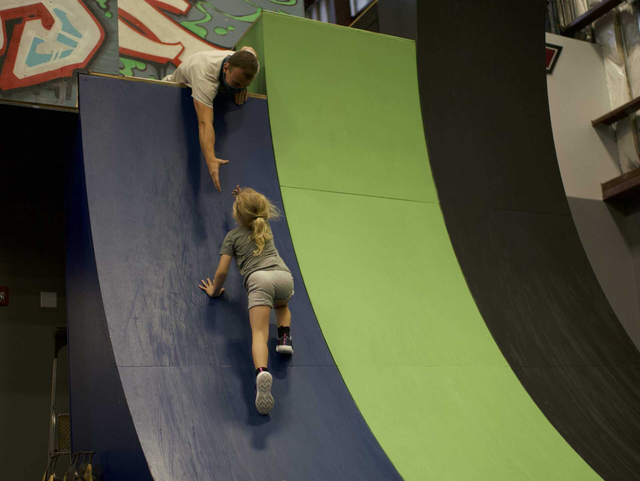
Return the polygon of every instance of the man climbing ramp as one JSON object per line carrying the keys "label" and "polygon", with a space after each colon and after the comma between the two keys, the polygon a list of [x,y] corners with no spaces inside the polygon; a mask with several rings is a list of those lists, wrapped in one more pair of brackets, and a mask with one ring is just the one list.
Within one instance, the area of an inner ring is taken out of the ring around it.
{"label": "man climbing ramp", "polygon": [[217,94],[221,84],[229,93],[234,95],[236,104],[241,105],[245,103],[248,97],[247,87],[251,84],[259,69],[259,63],[255,50],[250,47],[243,47],[240,51],[236,52],[225,50],[213,50],[196,53],[188,58],[170,75],[162,80],[185,84],[191,87],[195,110],[198,118],[199,142],[210,174],[217,190],[221,191],[219,176],[220,165],[227,164],[228,160],[219,159],[215,154],[214,146],[215,142],[215,132],[213,126],[213,101]]}

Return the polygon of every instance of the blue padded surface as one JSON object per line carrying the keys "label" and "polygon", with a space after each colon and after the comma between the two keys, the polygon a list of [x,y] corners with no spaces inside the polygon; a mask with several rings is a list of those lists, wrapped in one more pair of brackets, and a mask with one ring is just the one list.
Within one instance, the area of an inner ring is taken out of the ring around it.
{"label": "blue padded surface", "polygon": [[128,408],[109,337],[95,261],[86,191],[80,127],[78,125],[74,150],[66,165],[65,211],[66,245],[66,285],[70,390],[71,429],[72,451],[97,451],[93,465],[95,474],[101,479],[147,481],[152,479]]}
{"label": "blue padded surface", "polygon": [[[128,406],[141,444],[154,479],[286,480],[376,480],[401,479],[362,419],[339,374],[319,328],[301,278],[285,219],[272,224],[277,247],[296,280],[296,293],[290,305],[296,352],[290,361],[271,350],[269,367],[273,374],[276,406],[269,417],[259,416],[253,406],[253,377],[246,293],[234,265],[225,285],[227,291],[220,300],[211,300],[196,287],[200,279],[214,275],[223,238],[233,226],[231,189],[237,184],[254,188],[282,205],[272,148],[266,100],[252,99],[240,108],[221,95],[214,104],[217,156],[232,161],[221,170],[223,195],[214,189],[199,148],[197,122],[189,89],[84,76],[80,78],[80,104],[87,192],[97,269],[108,329]],[[276,327],[271,321],[272,346]]]}

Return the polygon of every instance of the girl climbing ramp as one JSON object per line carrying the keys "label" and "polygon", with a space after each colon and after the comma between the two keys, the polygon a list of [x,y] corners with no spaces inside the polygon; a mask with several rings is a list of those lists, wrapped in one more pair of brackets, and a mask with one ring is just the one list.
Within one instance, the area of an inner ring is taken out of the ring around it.
{"label": "girl climbing ramp", "polygon": [[294,282],[290,271],[280,256],[275,246],[269,222],[278,218],[279,214],[278,209],[262,194],[252,189],[237,186],[233,193],[235,200],[233,207],[233,217],[239,225],[225,236],[220,252],[220,261],[212,283],[209,277],[201,282],[200,288],[213,298],[221,296],[226,290],[222,287],[226,279],[232,258],[236,259],[237,266],[244,279],[244,285],[248,293],[248,305],[252,336],[252,352],[256,376],[256,408],[262,414],[267,414],[273,409],[274,401],[271,391],[272,377],[268,370],[268,332],[270,311],[274,308],[278,329],[278,337],[276,351],[283,354],[293,354],[293,344],[290,334],[291,314],[287,305],[294,293]]}

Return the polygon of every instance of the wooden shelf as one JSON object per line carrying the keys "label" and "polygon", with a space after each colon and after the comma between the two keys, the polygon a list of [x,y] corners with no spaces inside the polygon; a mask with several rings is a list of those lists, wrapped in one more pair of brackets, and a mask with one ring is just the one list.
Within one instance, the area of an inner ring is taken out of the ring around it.
{"label": "wooden shelf", "polygon": [[630,195],[640,195],[640,169],[636,169],[602,184],[603,200],[610,202],[619,200]]}
{"label": "wooden shelf", "polygon": [[595,5],[584,14],[576,19],[566,27],[563,30],[562,35],[570,37],[599,18],[603,16],[623,2],[623,0],[603,0],[603,1]]}
{"label": "wooden shelf", "polygon": [[592,121],[592,125],[595,126],[602,124],[607,125],[611,125],[616,122],[623,119],[628,116],[639,110],[640,110],[640,97],[633,99],[620,107]]}

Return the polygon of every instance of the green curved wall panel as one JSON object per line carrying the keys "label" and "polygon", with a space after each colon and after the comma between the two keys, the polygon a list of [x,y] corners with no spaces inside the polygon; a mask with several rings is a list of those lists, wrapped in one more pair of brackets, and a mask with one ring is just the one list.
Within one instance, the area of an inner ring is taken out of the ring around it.
{"label": "green curved wall panel", "polygon": [[470,295],[450,243],[431,176],[420,116],[414,44],[410,41],[266,12],[261,19],[266,83],[274,148],[287,218],[304,279],[321,328],[347,386],[369,426],[401,474],[408,480],[509,480],[580,481],[600,479],[553,428],[527,394],[495,345]]}

